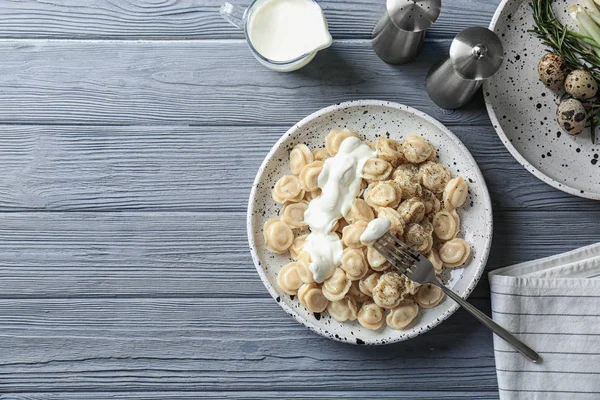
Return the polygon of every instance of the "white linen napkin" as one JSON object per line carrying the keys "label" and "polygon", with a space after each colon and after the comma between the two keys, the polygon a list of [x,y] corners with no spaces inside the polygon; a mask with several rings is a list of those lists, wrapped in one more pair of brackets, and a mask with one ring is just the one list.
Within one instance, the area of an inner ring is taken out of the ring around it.
{"label": "white linen napkin", "polygon": [[600,243],[558,255],[494,270],[489,273],[493,319],[514,334],[542,356],[542,362],[536,365],[518,353],[503,340],[494,335],[494,347],[500,399],[505,400],[538,400],[600,400]]}

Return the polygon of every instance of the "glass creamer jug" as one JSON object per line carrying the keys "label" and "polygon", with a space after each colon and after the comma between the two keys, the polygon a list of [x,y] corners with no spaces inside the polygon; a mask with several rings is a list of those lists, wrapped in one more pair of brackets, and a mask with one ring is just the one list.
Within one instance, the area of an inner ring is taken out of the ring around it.
{"label": "glass creamer jug", "polygon": [[254,56],[264,65],[276,71],[287,72],[293,71],[303,67],[311,61],[319,50],[329,47],[332,41],[322,9],[314,0],[254,0],[250,6],[245,9],[225,2],[221,7],[221,15],[228,21],[245,32],[246,40]]}

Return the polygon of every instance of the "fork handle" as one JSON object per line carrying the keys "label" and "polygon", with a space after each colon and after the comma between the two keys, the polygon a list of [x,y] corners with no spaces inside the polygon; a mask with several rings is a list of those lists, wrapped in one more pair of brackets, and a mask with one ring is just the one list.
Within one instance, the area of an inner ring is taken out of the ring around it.
{"label": "fork handle", "polygon": [[450,289],[437,282],[431,282],[444,291],[446,295],[451,298],[464,308],[488,328],[504,340],[516,350],[523,355],[535,363],[539,362],[542,358],[536,352],[519,340],[513,335],[478,309],[463,299]]}

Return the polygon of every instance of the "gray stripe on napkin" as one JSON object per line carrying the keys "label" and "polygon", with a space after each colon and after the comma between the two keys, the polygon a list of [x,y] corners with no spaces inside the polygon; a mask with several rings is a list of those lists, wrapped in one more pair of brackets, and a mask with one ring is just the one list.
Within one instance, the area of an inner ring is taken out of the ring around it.
{"label": "gray stripe on napkin", "polygon": [[495,270],[490,273],[490,281],[493,319],[512,332],[541,355],[544,360],[539,364],[534,364],[515,351],[503,340],[494,336],[495,357],[501,400],[547,400],[560,399],[577,400],[600,399],[600,278],[600,243],[560,255]]}

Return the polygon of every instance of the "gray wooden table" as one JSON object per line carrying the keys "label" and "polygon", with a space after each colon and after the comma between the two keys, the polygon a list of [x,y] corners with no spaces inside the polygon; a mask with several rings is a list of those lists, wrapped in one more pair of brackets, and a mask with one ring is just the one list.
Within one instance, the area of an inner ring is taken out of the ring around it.
{"label": "gray wooden table", "polygon": [[[322,1],[336,43],[297,74],[278,74],[261,67],[251,56],[239,32],[219,18],[219,0],[0,0],[0,399],[162,399],[281,398],[498,399],[491,334],[461,310],[435,330],[408,342],[377,348],[344,345],[316,336],[287,316],[268,295],[254,270],[247,246],[244,217],[252,178],[269,148],[288,127],[311,112],[337,102],[365,98],[390,100],[413,106],[439,119],[462,139],[480,164],[494,201],[495,235],[489,268],[549,255],[598,241],[600,234],[598,203],[566,195],[536,180],[508,154],[491,127],[480,96],[459,112],[439,110],[423,92],[423,77],[432,62],[446,53],[450,40],[463,26],[488,24],[497,0],[448,0],[417,61],[395,68],[377,60],[367,39],[384,1]],[[485,276],[471,297],[474,304],[489,312],[488,280]]]}

